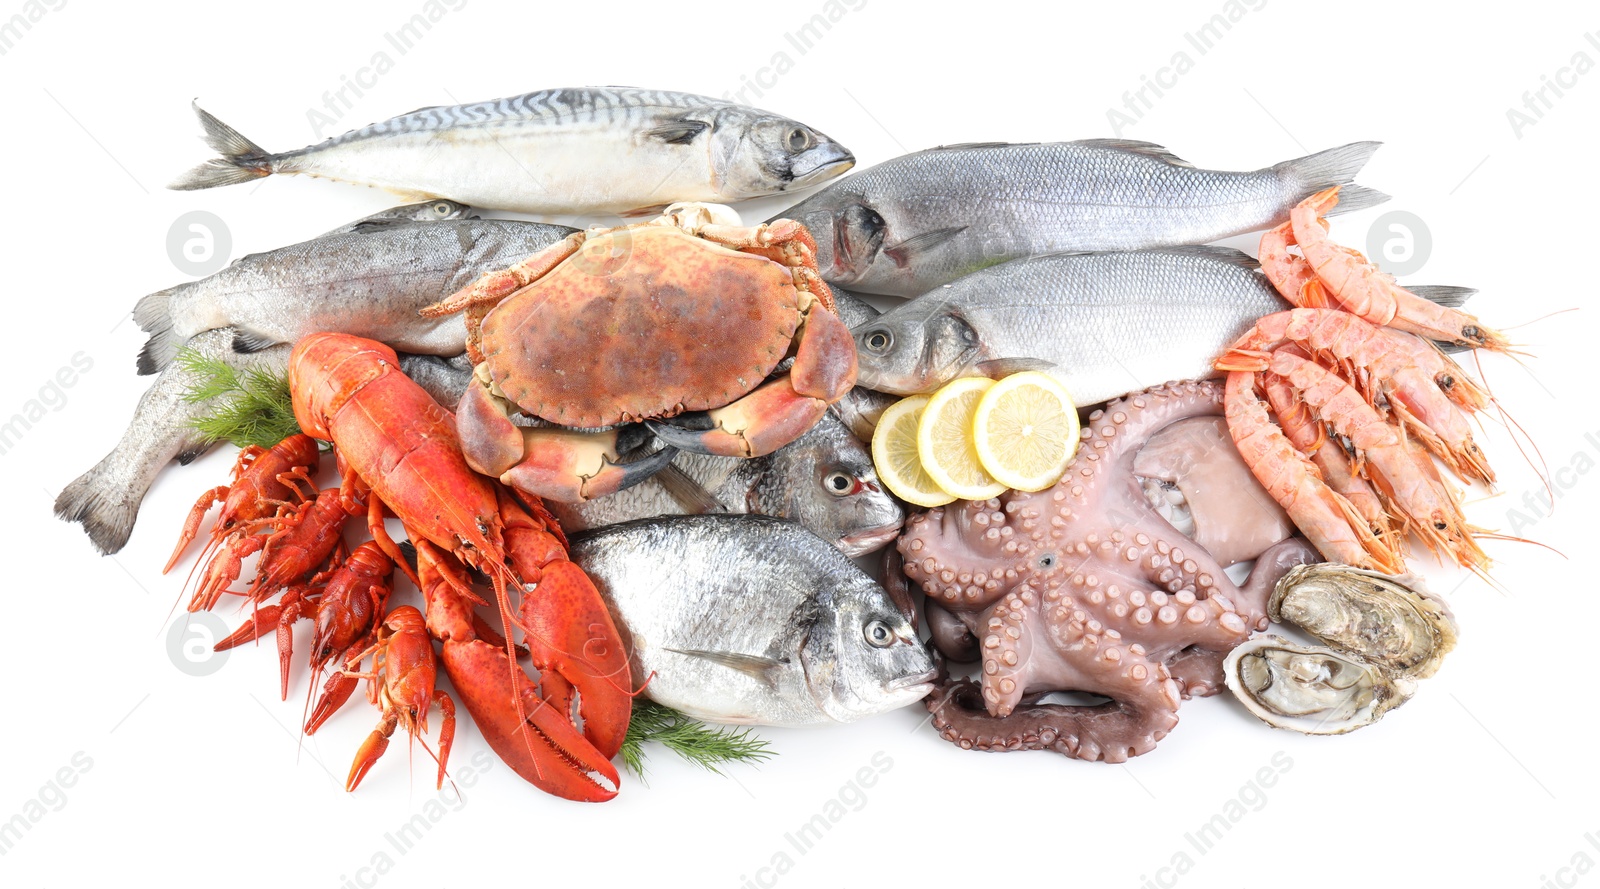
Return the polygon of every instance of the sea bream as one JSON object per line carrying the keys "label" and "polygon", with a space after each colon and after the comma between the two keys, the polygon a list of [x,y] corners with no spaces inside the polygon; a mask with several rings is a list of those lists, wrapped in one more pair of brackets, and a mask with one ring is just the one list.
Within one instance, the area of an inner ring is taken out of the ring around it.
{"label": "sea bream", "polygon": [[246,352],[296,340],[315,331],[338,331],[375,339],[405,353],[446,356],[461,354],[465,341],[463,315],[424,319],[418,310],[467,285],[483,273],[516,263],[571,234],[575,229],[533,222],[494,219],[396,220],[377,222],[369,218],[301,243],[243,257],[213,275],[151,294],[138,301],[133,316],[150,338],[139,356],[139,372],[146,375],[163,369],[190,336],[225,326],[236,329],[234,348]]}
{"label": "sea bream", "polygon": [[870,452],[835,415],[827,412],[807,433],[769,455],[750,459],[680,452],[667,469],[632,487],[581,503],[545,503],[566,530],[575,531],[656,516],[713,513],[755,513],[794,520],[852,557],[877,550],[897,536],[905,517],[901,508],[884,489],[875,472]]}
{"label": "sea bream", "polygon": [[1180,247],[1155,250],[1040,256],[1016,260],[971,274],[908,302],[851,331],[858,349],[858,385],[901,395],[931,392],[955,377],[1000,374],[1022,369],[1046,370],[1059,378],[1078,405],[1088,405],[1168,381],[1210,376],[1214,359],[1260,317],[1289,308],[1245,253],[1222,247]]}
{"label": "sea bream", "polygon": [[935,674],[931,657],[910,622],[878,584],[835,548],[794,523],[754,514],[671,517],[631,522],[573,536],[571,555],[605,597],[629,651],[634,685],[652,700],[704,720],[721,723],[796,726],[847,722],[912,704],[930,692]]}
{"label": "sea bream", "polygon": [[617,87],[590,87],[539,91],[480,103],[422,108],[295,151],[268,152],[195,105],[208,145],[222,156],[202,163],[170,184],[171,189],[190,190],[242,183],[273,174],[297,173],[384,188],[405,195],[453,199],[483,208],[540,214],[649,213],[677,201],[728,203],[800,189],[826,181],[850,168],[855,160],[846,148],[810,126],[760,109],[687,93]]}
{"label": "sea bream", "polygon": [[[228,395],[193,403],[186,399],[201,381],[201,376],[179,364],[166,366],[141,398],[119,443],[92,468],[66,486],[55,501],[54,514],[66,522],[80,522],[95,547],[104,555],[121,551],[131,534],[142,500],[160,472],[172,460],[186,465],[214,447],[193,427],[196,420],[213,415]],[[224,328],[198,334],[186,344],[201,358],[222,361],[241,373],[257,369],[278,376],[286,376],[291,346],[285,343],[245,355],[233,350],[233,330]],[[401,367],[443,405],[453,408],[471,375],[470,367],[438,357],[401,355]],[[179,526],[175,520],[172,531],[175,536]]]}
{"label": "sea bream", "polygon": [[1208,242],[1278,225],[1299,201],[1331,185],[1343,185],[1339,213],[1362,209],[1387,200],[1384,194],[1349,183],[1381,143],[1357,142],[1246,173],[1198,169],[1158,145],[1128,140],[1098,139],[1073,142],[1017,144],[987,143],[947,146],[904,155],[851,175],[779,214],[805,224],[816,239],[818,264],[827,282],[865,292],[912,297],[985,267],[1016,258],[1058,252],[1126,250]]}

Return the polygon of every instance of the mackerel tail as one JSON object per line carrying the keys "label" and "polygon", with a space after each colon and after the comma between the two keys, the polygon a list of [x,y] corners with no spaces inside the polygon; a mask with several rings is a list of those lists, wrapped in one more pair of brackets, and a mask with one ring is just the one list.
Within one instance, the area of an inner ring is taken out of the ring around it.
{"label": "mackerel tail", "polygon": [[204,130],[203,137],[208,146],[222,156],[205,161],[175,179],[166,186],[174,190],[197,190],[237,184],[272,175],[279,157],[266,151],[247,138],[200,107],[196,101],[192,105]]}
{"label": "mackerel tail", "polygon": [[1329,215],[1349,213],[1373,207],[1388,200],[1389,196],[1379,191],[1353,183],[1354,178],[1383,143],[1375,141],[1352,143],[1276,164],[1271,168],[1294,194],[1290,207],[1308,197],[1332,186],[1341,186],[1338,205]]}

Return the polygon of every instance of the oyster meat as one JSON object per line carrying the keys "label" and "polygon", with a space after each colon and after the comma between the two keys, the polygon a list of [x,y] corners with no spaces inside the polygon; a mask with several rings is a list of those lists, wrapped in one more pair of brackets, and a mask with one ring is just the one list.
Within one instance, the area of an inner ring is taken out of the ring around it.
{"label": "oyster meat", "polygon": [[1297,645],[1277,635],[1256,637],[1234,648],[1223,662],[1227,686],[1253,714],[1274,727],[1321,735],[1343,734],[1371,724],[1413,696],[1415,682],[1329,648]]}
{"label": "oyster meat", "polygon": [[1337,564],[1320,564],[1295,567],[1279,581],[1268,603],[1268,615],[1274,621],[1294,623],[1321,642],[1340,651],[1353,654],[1402,678],[1419,679],[1433,675],[1457,640],[1457,623],[1445,603],[1422,587],[1420,579],[1414,575],[1394,576]]}

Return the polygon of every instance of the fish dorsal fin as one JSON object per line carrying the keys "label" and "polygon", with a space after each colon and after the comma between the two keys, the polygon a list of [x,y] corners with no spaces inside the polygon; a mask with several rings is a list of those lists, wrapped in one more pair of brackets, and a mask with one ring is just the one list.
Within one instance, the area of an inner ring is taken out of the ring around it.
{"label": "fish dorsal fin", "polygon": [[764,683],[769,689],[776,691],[778,687],[778,679],[784,668],[783,662],[764,656],[744,654],[732,652],[673,648],[667,646],[666,650],[687,656],[699,658],[736,670]]}
{"label": "fish dorsal fin", "polygon": [[883,254],[892,260],[897,267],[904,268],[914,263],[920,257],[933,251],[965,230],[966,226],[937,229],[908,238],[882,250]]}
{"label": "fish dorsal fin", "polygon": [[1035,145],[1041,143],[1015,143],[999,141],[982,141],[978,142],[957,143],[938,146],[928,150],[936,151],[970,149],[980,149],[1006,147],[1022,145]]}
{"label": "fish dorsal fin", "polygon": [[704,121],[685,118],[676,118],[644,132],[645,136],[668,144],[683,145],[691,143],[694,139],[711,128],[711,124]]}
{"label": "fish dorsal fin", "polygon": [[1110,138],[1079,140],[1077,144],[1131,152],[1177,166],[1193,168],[1193,164],[1176,156],[1168,149],[1163,146],[1144,141]]}

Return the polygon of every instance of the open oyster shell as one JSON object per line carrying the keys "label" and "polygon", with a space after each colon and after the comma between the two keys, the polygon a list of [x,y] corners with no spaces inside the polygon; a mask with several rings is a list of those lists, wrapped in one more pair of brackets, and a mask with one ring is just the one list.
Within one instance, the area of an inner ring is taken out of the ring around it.
{"label": "open oyster shell", "polygon": [[1325,647],[1298,646],[1280,636],[1259,636],[1236,646],[1223,662],[1227,686],[1253,714],[1274,727],[1314,734],[1341,734],[1369,725],[1410,698],[1416,689],[1412,680],[1390,675],[1383,669]]}
{"label": "open oyster shell", "polygon": [[1393,576],[1334,563],[1297,566],[1280,580],[1268,602],[1267,613],[1272,620],[1292,622],[1323,643],[1344,652],[1351,653],[1407,679],[1419,679],[1433,675],[1457,640],[1457,623],[1445,603],[1425,589],[1415,575]]}

